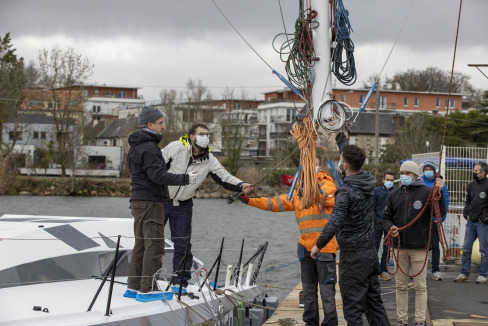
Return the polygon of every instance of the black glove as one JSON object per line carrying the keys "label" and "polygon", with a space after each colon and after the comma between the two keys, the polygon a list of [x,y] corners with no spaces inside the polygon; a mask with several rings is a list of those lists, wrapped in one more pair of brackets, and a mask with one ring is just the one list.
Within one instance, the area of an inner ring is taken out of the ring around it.
{"label": "black glove", "polygon": [[239,198],[241,202],[247,205],[249,202],[249,198],[245,195],[244,194],[239,197]]}

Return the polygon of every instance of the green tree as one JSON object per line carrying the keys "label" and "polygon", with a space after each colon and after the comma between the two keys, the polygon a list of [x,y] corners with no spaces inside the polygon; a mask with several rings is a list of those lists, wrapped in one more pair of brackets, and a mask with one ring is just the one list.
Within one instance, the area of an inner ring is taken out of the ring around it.
{"label": "green tree", "polygon": [[486,115],[487,113],[488,115],[488,90],[484,92],[481,101],[479,102],[480,108],[480,112]]}

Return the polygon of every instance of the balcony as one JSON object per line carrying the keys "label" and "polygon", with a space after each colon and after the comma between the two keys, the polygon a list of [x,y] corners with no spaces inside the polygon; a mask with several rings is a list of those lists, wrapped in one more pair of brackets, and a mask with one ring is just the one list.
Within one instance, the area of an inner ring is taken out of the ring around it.
{"label": "balcony", "polygon": [[271,116],[270,122],[272,123],[285,124],[290,124],[291,122],[292,121],[285,119],[288,117],[284,116]]}
{"label": "balcony", "polygon": [[270,139],[280,139],[287,140],[290,135],[290,133],[288,132],[271,132],[270,135]]}

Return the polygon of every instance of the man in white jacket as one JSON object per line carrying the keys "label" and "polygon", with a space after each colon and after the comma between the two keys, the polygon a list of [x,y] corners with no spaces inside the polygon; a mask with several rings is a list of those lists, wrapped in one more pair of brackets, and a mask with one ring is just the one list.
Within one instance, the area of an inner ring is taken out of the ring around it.
{"label": "man in white jacket", "polygon": [[194,124],[190,129],[189,134],[182,137],[177,141],[172,142],[161,150],[169,173],[198,173],[198,178],[195,184],[183,186],[169,186],[169,199],[164,199],[165,223],[169,222],[170,226],[171,238],[174,243],[173,272],[177,274],[173,282],[175,286],[180,284],[186,287],[191,276],[190,270],[192,265],[193,257],[190,244],[184,276],[182,274],[183,267],[177,270],[185,254],[186,242],[192,231],[192,218],[193,198],[197,190],[209,175],[218,183],[228,190],[247,194],[253,190],[252,185],[244,182],[230,174],[210,152],[208,146],[209,142],[209,128],[203,124]]}

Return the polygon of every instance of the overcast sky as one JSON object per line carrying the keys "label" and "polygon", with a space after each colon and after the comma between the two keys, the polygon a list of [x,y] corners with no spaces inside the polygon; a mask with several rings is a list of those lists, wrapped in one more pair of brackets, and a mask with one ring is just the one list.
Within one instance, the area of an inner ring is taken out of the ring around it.
{"label": "overcast sky", "polygon": [[[142,87],[140,92],[149,100],[157,98],[162,87],[183,90],[188,79],[201,79],[211,90],[214,97],[220,98],[226,86],[234,88],[239,96],[241,87],[247,89],[251,98],[264,99],[263,92],[285,87],[270,70],[240,38],[225,20],[211,0],[85,0],[81,1],[63,0],[0,0],[0,36],[10,31],[14,48],[26,61],[35,60],[40,50],[44,48],[50,50],[54,46],[64,49],[71,47],[91,60],[95,66],[90,82]],[[459,0],[416,0],[397,45],[383,73],[386,77],[411,68],[419,69],[434,66],[447,71],[451,69],[459,5]],[[352,87],[362,87],[362,81],[381,70],[410,5],[410,0],[343,0],[353,28],[352,40],[355,44],[355,57],[359,81]],[[284,65],[272,46],[273,36],[284,31],[278,0],[216,0],[231,21],[247,40],[272,67],[284,75]],[[488,80],[475,68],[468,67],[467,64],[488,64],[488,0],[465,0],[463,3],[455,69],[471,76],[471,83],[477,88],[488,90]],[[287,30],[291,31],[298,14],[298,1],[280,0]],[[487,76],[488,68],[481,68]],[[336,87],[343,86],[337,81]]]}

